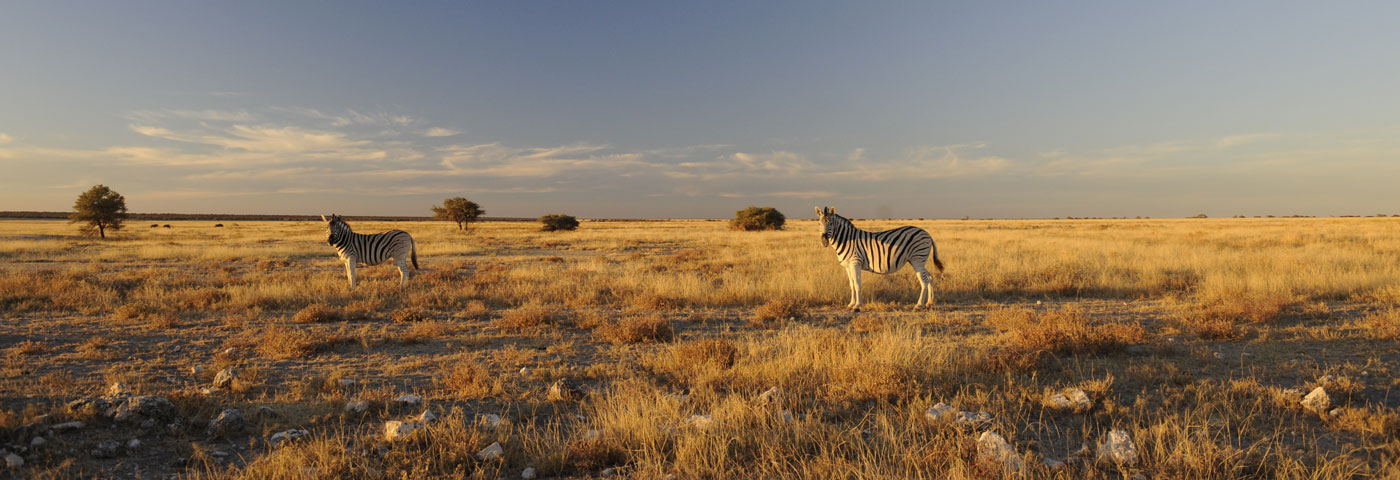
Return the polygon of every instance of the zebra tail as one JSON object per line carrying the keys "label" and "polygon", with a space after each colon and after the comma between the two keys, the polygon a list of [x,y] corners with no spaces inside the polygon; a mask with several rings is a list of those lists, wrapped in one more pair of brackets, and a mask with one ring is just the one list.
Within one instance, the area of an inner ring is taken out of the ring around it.
{"label": "zebra tail", "polygon": [[416,241],[411,241],[411,259],[414,269],[416,270],[420,268],[418,264],[416,253]]}
{"label": "zebra tail", "polygon": [[935,266],[941,274],[944,270],[944,265],[938,257],[937,250],[936,246],[934,246],[932,258]]}

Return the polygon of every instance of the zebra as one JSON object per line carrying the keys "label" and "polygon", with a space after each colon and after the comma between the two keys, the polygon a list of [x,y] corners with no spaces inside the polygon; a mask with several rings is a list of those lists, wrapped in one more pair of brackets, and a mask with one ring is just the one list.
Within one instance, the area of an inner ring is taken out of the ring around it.
{"label": "zebra", "polygon": [[377,265],[393,258],[401,274],[401,287],[407,286],[410,275],[407,265],[410,259],[415,270],[419,268],[416,253],[416,244],[408,233],[398,229],[376,234],[358,234],[353,232],[348,224],[339,216],[334,214],[328,219],[322,214],[321,219],[327,223],[328,232],[327,243],[335,248],[338,255],[345,264],[350,287],[354,289],[356,282],[356,265],[361,264],[368,266]]}
{"label": "zebra", "polygon": [[940,273],[945,269],[937,254],[937,248],[929,233],[919,227],[905,226],[879,232],[868,232],[855,227],[849,220],[837,214],[834,208],[815,207],[822,233],[821,238],[823,247],[832,247],[846,271],[851,297],[847,307],[859,312],[861,303],[860,294],[860,275],[862,270],[880,274],[896,273],[907,261],[915,271],[921,288],[919,298],[914,305],[915,309],[933,304],[933,277],[924,266],[930,257]]}

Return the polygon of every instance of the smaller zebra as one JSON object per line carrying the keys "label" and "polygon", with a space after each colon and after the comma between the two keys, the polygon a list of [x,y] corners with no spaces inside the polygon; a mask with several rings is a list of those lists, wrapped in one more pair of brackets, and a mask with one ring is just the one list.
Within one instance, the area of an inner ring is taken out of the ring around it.
{"label": "smaller zebra", "polygon": [[820,227],[822,231],[821,239],[823,247],[833,247],[846,271],[851,297],[847,307],[859,312],[861,303],[860,294],[860,275],[862,270],[880,274],[895,273],[907,262],[915,270],[920,286],[920,295],[914,306],[915,309],[933,304],[933,276],[926,270],[926,263],[931,257],[939,273],[945,269],[937,254],[937,248],[930,235],[923,229],[912,226],[904,226],[880,232],[869,232],[857,228],[847,219],[836,214],[835,209],[816,207]]}
{"label": "smaller zebra", "polygon": [[327,223],[328,232],[327,243],[335,248],[339,256],[345,263],[350,288],[356,285],[356,264],[373,266],[393,258],[401,274],[401,287],[406,286],[411,275],[407,267],[410,259],[415,270],[419,268],[416,256],[416,244],[408,233],[398,229],[376,234],[359,234],[352,231],[350,227],[340,216],[334,214],[328,219],[322,214],[321,219]]}

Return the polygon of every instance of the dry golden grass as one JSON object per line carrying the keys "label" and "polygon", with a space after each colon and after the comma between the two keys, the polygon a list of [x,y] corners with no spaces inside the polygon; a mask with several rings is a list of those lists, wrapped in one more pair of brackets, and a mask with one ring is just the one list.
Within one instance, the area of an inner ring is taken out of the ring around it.
{"label": "dry golden grass", "polygon": [[674,336],[674,330],[666,319],[657,315],[648,315],[646,316],[630,316],[619,319],[615,322],[602,324],[594,328],[593,332],[596,336],[604,341],[616,344],[626,344],[644,342],[670,342]]}
{"label": "dry golden grass", "polygon": [[[173,399],[191,426],[142,438],[151,454],[107,460],[42,453],[17,474],[26,478],[186,476],[193,478],[516,478],[530,465],[543,477],[597,478],[606,467],[627,478],[994,478],[998,470],[976,461],[975,436],[986,429],[1000,432],[1031,464],[1032,478],[1288,478],[1333,479],[1400,477],[1395,358],[1400,358],[1400,225],[1386,219],[1246,219],[1242,220],[988,221],[856,222],[872,231],[911,222],[931,231],[949,269],[935,281],[939,303],[928,313],[909,309],[918,293],[912,274],[865,275],[866,312],[849,314],[845,279],[831,252],[820,248],[812,221],[792,220],[784,232],[730,232],[721,221],[589,222],[566,238],[537,232],[535,223],[484,223],[465,236],[440,223],[354,223],[358,232],[403,228],[415,235],[424,269],[402,290],[392,267],[367,267],[352,291],[317,222],[249,222],[216,230],[207,222],[172,222],[174,229],[128,230],[105,242],[76,237],[65,222],[0,221],[0,338],[8,342],[0,365],[0,441],[23,446],[30,438],[20,427],[44,414],[66,421],[66,401],[101,392],[111,380]],[[1113,428],[1128,430],[1144,459],[1126,470],[1090,464],[1052,473],[1039,459],[1066,460]],[[386,442],[382,422],[417,415],[390,406],[400,393],[419,393],[442,418],[411,442]],[[239,407],[249,416],[261,404],[278,410],[229,444],[208,440],[200,426],[224,408]],[[76,435],[53,435],[53,451],[88,452],[102,439],[126,441],[133,433],[105,424]],[[925,421],[924,411],[939,402],[992,415],[990,423],[970,430]],[[1082,413],[1047,410],[1045,397],[1071,388],[1085,389],[1096,405]],[[1336,416],[1302,410],[1301,395],[1322,385],[1337,403]],[[589,391],[572,402],[549,402],[546,390],[560,378]],[[313,436],[276,450],[266,445],[268,435],[289,428],[307,428]],[[200,394],[223,366],[241,371],[232,391]],[[494,441],[504,445],[505,460],[482,462],[472,455]],[[362,416],[343,413],[344,403],[361,398],[374,406]],[[488,412],[505,418],[494,431],[477,420]],[[776,401],[758,402],[759,394],[776,386],[782,393]]]}

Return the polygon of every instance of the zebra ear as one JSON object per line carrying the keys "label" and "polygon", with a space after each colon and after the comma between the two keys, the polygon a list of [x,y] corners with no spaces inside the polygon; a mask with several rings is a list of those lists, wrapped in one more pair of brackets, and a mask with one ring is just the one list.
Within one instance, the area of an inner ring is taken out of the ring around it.
{"label": "zebra ear", "polygon": [[320,215],[320,216],[323,222],[327,222],[328,221],[324,215]]}
{"label": "zebra ear", "polygon": [[815,210],[819,218],[825,215],[824,211],[823,211],[822,207],[816,206],[814,206],[814,210]]}

